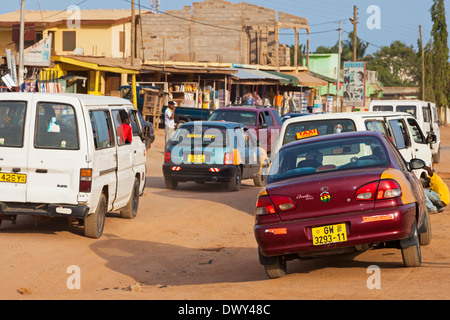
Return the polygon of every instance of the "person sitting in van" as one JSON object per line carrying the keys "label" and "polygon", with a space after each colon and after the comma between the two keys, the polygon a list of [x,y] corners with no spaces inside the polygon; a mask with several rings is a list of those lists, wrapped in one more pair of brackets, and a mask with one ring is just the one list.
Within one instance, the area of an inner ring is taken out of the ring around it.
{"label": "person sitting in van", "polygon": [[424,169],[428,172],[428,177],[425,179],[421,179],[422,185],[424,186],[424,190],[426,197],[426,204],[427,208],[431,213],[440,212],[444,211],[444,207],[448,205],[450,198],[450,194],[449,190],[447,186],[439,176],[429,167],[425,165]]}
{"label": "person sitting in van", "polygon": [[132,130],[130,125],[130,121],[128,113],[124,110],[123,109],[119,111],[119,116],[121,121],[121,125],[117,128],[118,138],[119,136],[119,144],[130,144],[132,141]]}

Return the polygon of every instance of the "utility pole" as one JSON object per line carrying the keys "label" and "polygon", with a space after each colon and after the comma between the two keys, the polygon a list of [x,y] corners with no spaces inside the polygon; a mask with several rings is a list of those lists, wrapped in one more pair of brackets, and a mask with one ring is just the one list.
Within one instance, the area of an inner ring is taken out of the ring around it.
{"label": "utility pole", "polygon": [[338,56],[337,75],[337,79],[336,94],[337,102],[336,106],[337,108],[337,112],[341,112],[340,99],[340,75],[341,55],[341,34],[342,26],[342,22],[340,19],[339,24],[339,39],[338,44],[339,42],[338,51]]}
{"label": "utility pole", "polygon": [[353,61],[357,61],[357,42],[358,44],[357,37],[357,22],[358,24],[357,17],[357,7],[355,4],[354,9],[354,17],[349,20],[352,22],[354,30],[353,31]]}
{"label": "utility pole", "polygon": [[131,3],[131,66],[134,66],[135,50],[136,36],[135,27],[136,29],[135,12],[135,0],[132,0]]}
{"label": "utility pole", "polygon": [[21,87],[21,86],[24,81],[24,32],[24,16],[25,4],[25,0],[21,0],[20,21],[20,29],[19,50],[19,75],[18,86]]}
{"label": "utility pole", "polygon": [[424,50],[423,46],[422,37],[421,25],[419,25],[419,32],[420,38],[421,52],[422,58],[421,56],[422,70],[422,100],[425,101],[425,76],[424,57]]}

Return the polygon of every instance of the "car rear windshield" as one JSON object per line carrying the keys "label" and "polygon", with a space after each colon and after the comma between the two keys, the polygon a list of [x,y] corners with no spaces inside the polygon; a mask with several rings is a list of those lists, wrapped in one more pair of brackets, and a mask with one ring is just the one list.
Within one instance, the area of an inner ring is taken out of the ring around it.
{"label": "car rear windshield", "polygon": [[250,126],[256,126],[257,114],[256,112],[247,111],[233,110],[216,110],[211,116],[208,120],[211,121],[222,121],[235,122]]}
{"label": "car rear windshield", "polygon": [[326,119],[324,120],[314,120],[295,122],[288,125],[286,129],[284,138],[283,145],[293,141],[299,140],[314,136],[331,134],[336,133],[357,131],[353,121],[349,119]]}
{"label": "car rear windshield", "polygon": [[199,145],[203,146],[207,145],[216,146],[226,146],[229,141],[229,133],[226,127],[196,124],[194,125],[190,124],[188,125],[184,125],[178,129],[175,133],[172,138],[171,145]]}
{"label": "car rear windshield", "polygon": [[0,147],[23,147],[23,140],[24,126],[26,110],[26,103],[17,101],[0,101]]}
{"label": "car rear windshield", "polygon": [[363,137],[342,138],[323,141],[314,141],[310,143],[292,145],[281,149],[277,155],[272,165],[269,174],[268,183],[307,175],[313,175],[331,171],[340,171],[356,169],[368,167],[387,167],[389,163],[387,152],[384,146],[378,138],[365,136]]}

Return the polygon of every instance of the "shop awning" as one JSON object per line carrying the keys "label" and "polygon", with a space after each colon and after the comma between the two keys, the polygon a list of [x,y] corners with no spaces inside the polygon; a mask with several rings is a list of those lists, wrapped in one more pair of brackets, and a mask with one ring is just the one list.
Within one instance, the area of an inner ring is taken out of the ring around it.
{"label": "shop awning", "polygon": [[282,73],[275,71],[266,71],[266,72],[276,76],[281,77],[283,78],[282,83],[283,85],[287,85],[298,86],[299,81],[297,77],[293,75],[284,73]]}
{"label": "shop awning", "polygon": [[256,82],[259,84],[263,84],[267,83],[274,84],[272,83],[282,82],[286,80],[285,78],[275,75],[265,71],[249,69],[232,68],[231,70],[238,72],[236,74],[230,73],[231,76],[240,83],[243,84],[247,83],[251,84]]}
{"label": "shop awning", "polygon": [[307,72],[299,72],[301,73],[294,74],[294,73],[289,75],[295,76],[298,80],[298,86],[312,87],[327,86],[328,82],[324,80],[314,76]]}
{"label": "shop awning", "polygon": [[123,62],[116,59],[107,58],[101,57],[77,56],[52,56],[52,60],[56,62],[63,63],[88,70],[109,72],[116,73],[139,74],[139,68],[127,65]]}

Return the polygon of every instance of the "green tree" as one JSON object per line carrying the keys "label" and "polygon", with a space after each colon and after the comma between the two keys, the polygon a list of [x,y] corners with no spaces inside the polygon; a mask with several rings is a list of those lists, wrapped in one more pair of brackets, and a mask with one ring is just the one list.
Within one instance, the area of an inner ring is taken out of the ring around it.
{"label": "green tree", "polygon": [[[346,61],[353,61],[353,32],[348,32],[348,40],[343,40],[341,44],[341,66]],[[357,61],[361,61],[365,59],[365,54],[369,44],[363,41],[358,38],[357,45]],[[331,47],[321,46],[317,46],[315,53],[338,53],[339,44],[338,40],[335,45]]]}
{"label": "green tree", "polygon": [[412,46],[410,47],[399,41],[393,41],[390,46],[383,47],[372,55],[367,56],[363,59],[367,62],[366,69],[377,71],[379,81],[383,83],[383,85],[388,87],[395,86],[417,86],[420,78],[420,62],[419,57]]}
{"label": "green tree", "polygon": [[[343,61],[352,61],[353,59],[353,48],[354,46],[353,31],[348,33],[348,40],[345,40],[344,39],[342,49],[343,47],[343,51],[342,55],[344,59]],[[357,37],[357,41],[356,46],[357,46],[356,53],[356,59],[357,61],[361,61],[365,57],[365,53],[369,45],[368,43],[363,41],[358,38]]]}
{"label": "green tree", "polygon": [[[448,36],[445,14],[444,0],[433,0],[433,3],[430,9],[431,18],[433,23],[431,34],[431,39],[424,49],[424,59],[425,69],[424,73],[425,83],[425,99],[436,103],[436,104],[439,109],[440,116],[442,116],[442,108],[446,108],[450,99],[450,83],[449,78],[450,74],[449,59],[449,52],[447,40]],[[444,112],[444,118],[447,113]],[[445,124],[447,122],[445,118],[444,120]]]}

